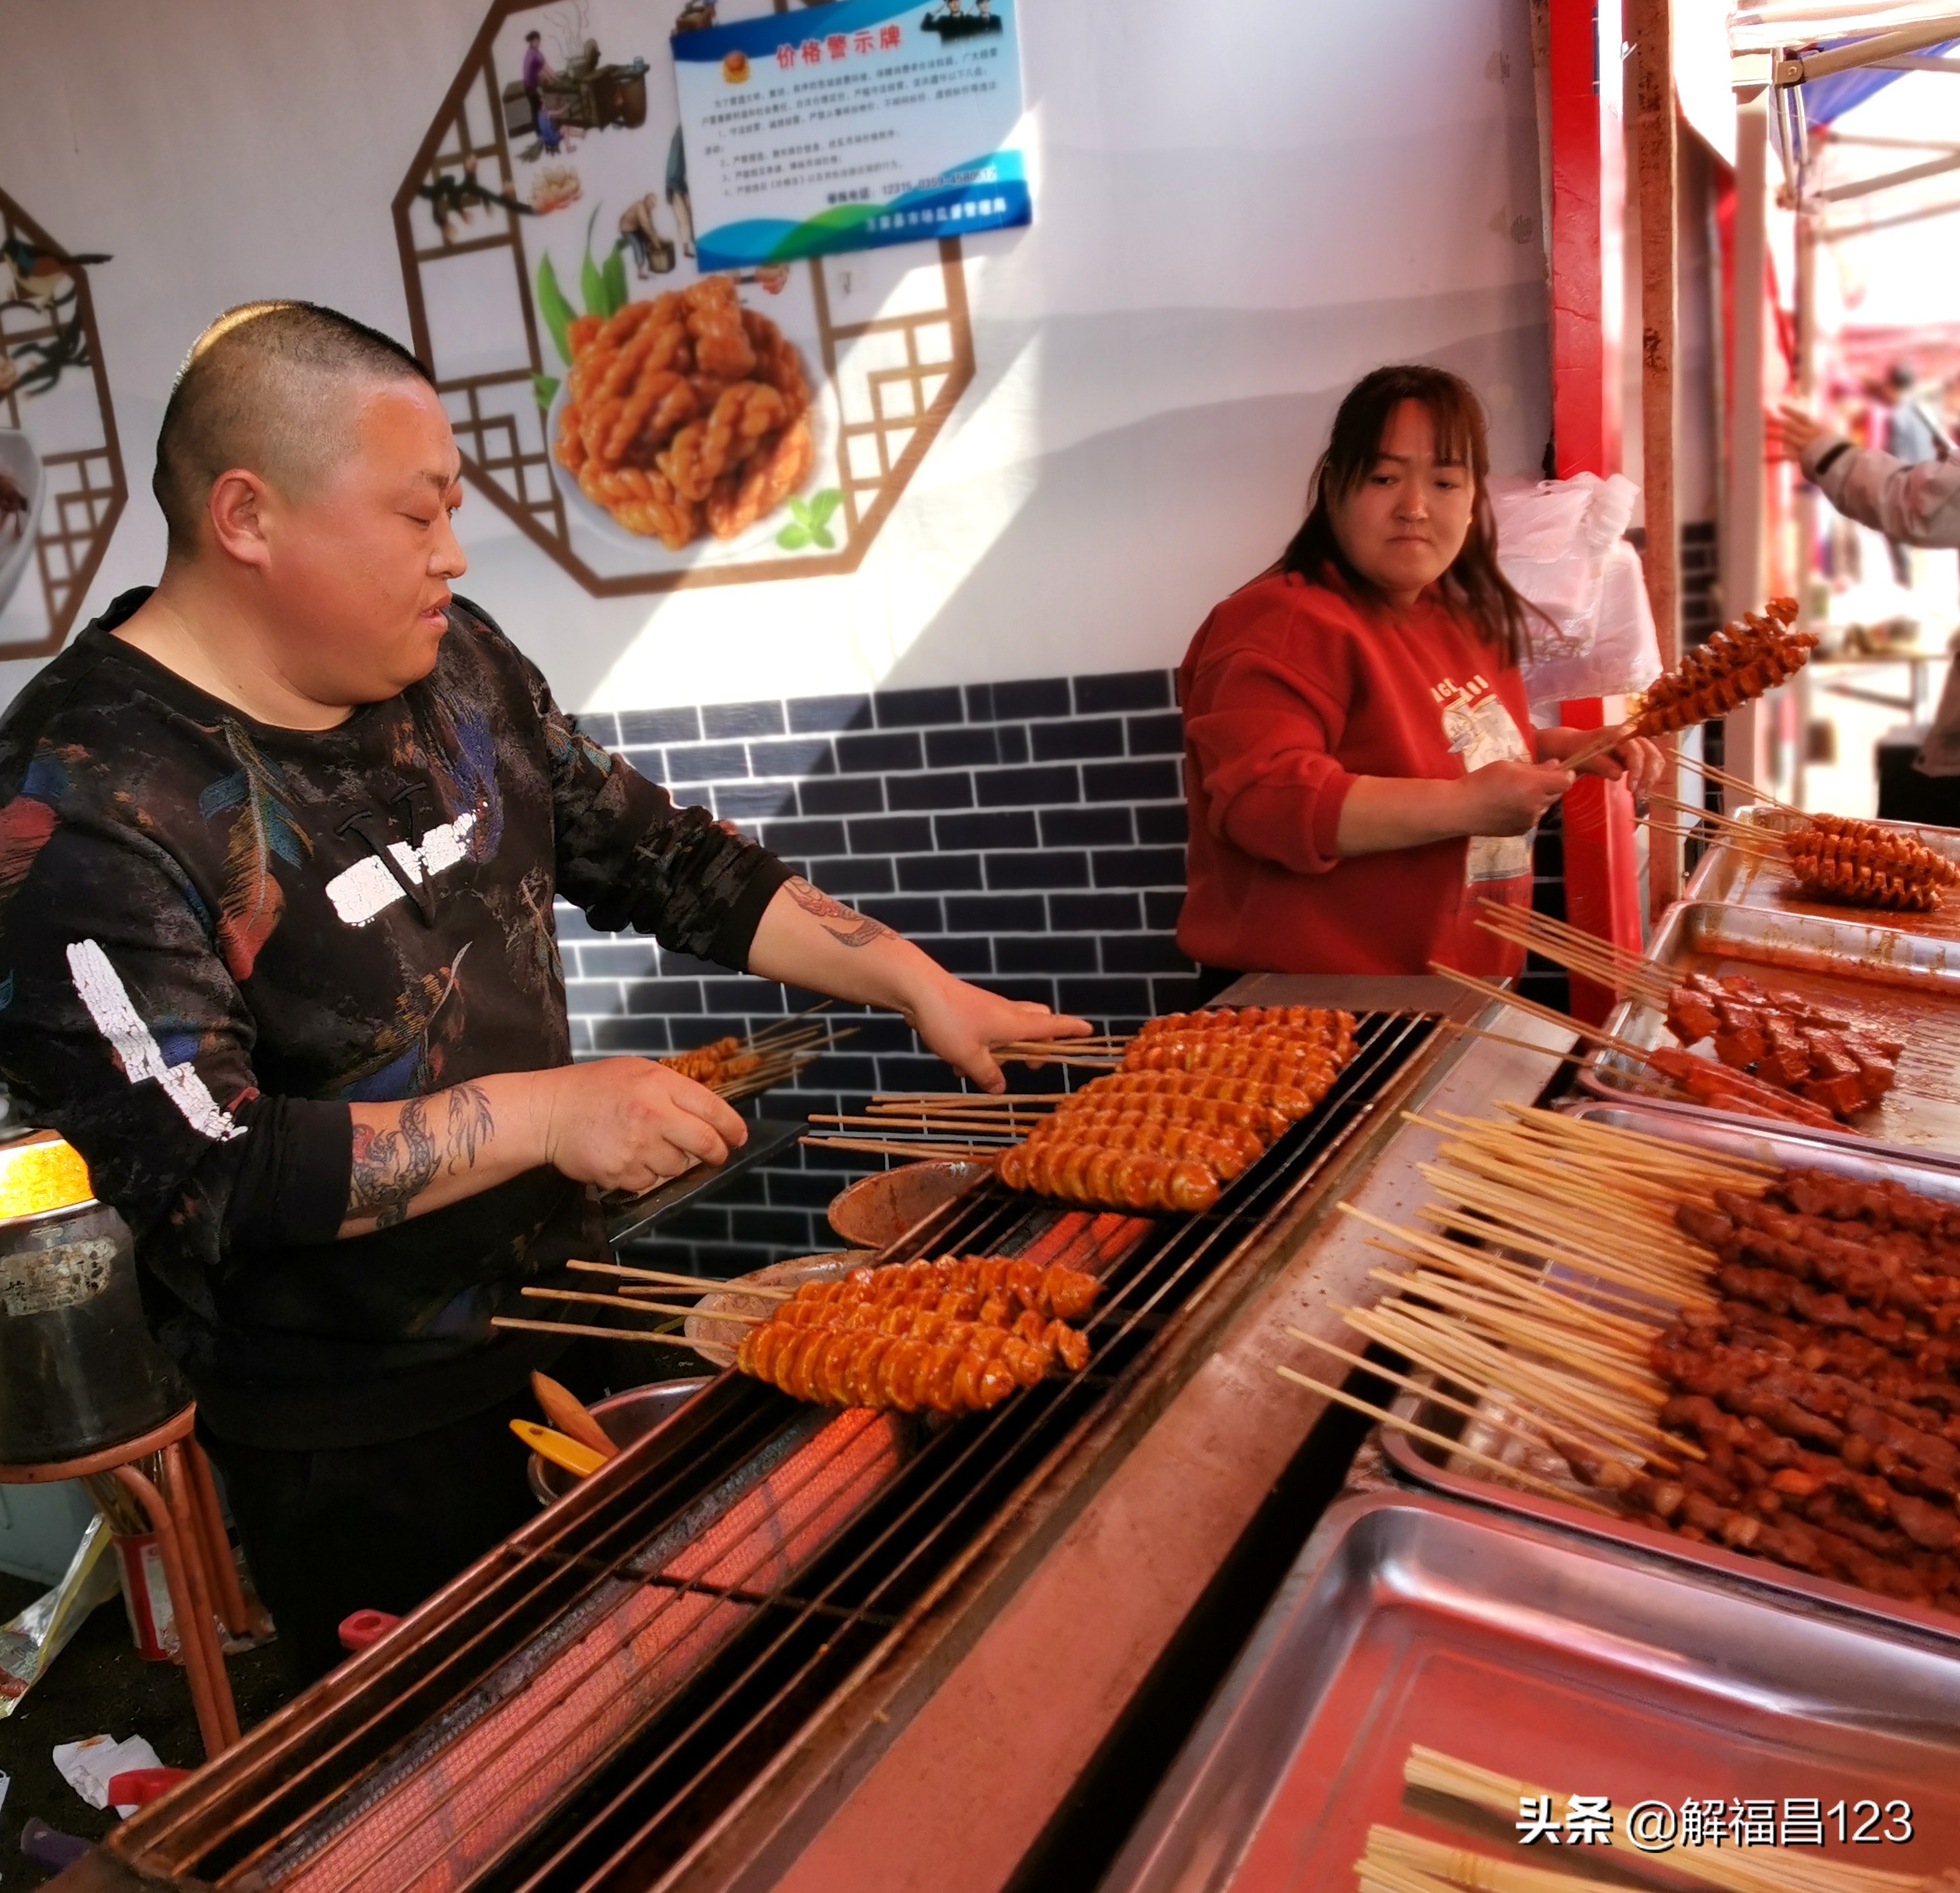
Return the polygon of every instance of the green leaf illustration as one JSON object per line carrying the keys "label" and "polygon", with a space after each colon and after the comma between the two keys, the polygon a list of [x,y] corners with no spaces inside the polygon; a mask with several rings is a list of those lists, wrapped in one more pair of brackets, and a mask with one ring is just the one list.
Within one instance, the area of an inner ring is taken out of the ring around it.
{"label": "green leaf illustration", "polygon": [[549,254],[540,259],[537,280],[537,303],[561,361],[569,365],[571,359],[566,329],[575,314],[561,290]]}
{"label": "green leaf illustration", "polygon": [[826,526],[819,525],[810,529],[810,537],[816,546],[825,550],[835,549],[835,541]]}
{"label": "green leaf illustration", "polygon": [[628,301],[623,253],[616,247],[606,259],[602,272],[606,300],[604,313],[609,317],[624,307]]}
{"label": "green leaf illustration", "polygon": [[813,497],[808,506],[807,516],[813,527],[821,527],[826,525],[840,505],[843,496],[841,489],[833,488],[821,490]]}
{"label": "green leaf illustration", "polygon": [[558,377],[534,373],[532,378],[536,397],[541,409],[548,409],[560,386]]}
{"label": "green leaf illustration", "polygon": [[587,313],[603,317],[609,313],[606,306],[606,291],[601,271],[588,253],[583,260],[581,278],[581,292]]}
{"label": "green leaf illustration", "polygon": [[813,535],[807,527],[800,522],[784,526],[778,534],[775,542],[784,551],[794,552],[802,549],[811,542]]}

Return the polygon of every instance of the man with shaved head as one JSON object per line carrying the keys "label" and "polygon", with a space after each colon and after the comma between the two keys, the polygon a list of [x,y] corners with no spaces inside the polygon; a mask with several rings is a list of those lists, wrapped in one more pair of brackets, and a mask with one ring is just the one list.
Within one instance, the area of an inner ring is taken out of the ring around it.
{"label": "man with shaved head", "polygon": [[358,1608],[406,1611],[523,1519],[522,1452],[508,1432],[530,1371],[564,1353],[558,1337],[492,1329],[494,1316],[547,1310],[520,1292],[606,1252],[597,1192],[644,1190],[744,1141],[744,1121],[711,1092],[648,1059],[574,1061],[552,911],[562,898],[602,930],[650,932],[668,950],[902,1013],[928,1046],[978,1083],[1001,1087],[992,1047],[1087,1027],[970,986],[578,733],[534,667],[481,609],[457,597],[460,460],[443,406],[422,364],[386,336],[304,303],[259,303],[221,317],[192,348],[165,409],[154,485],[170,539],[161,583],[119,597],[24,690],[0,724],[0,1071],[27,1116],[68,1138],[132,1230],[149,1322],[197,1394],[199,1435],[221,1468],[252,1570],[301,1678],[337,1660],[336,1625]]}

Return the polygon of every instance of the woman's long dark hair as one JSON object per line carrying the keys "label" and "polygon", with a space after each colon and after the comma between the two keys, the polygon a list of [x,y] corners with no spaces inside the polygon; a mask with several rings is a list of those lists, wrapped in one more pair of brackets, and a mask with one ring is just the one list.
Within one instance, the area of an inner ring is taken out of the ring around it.
{"label": "woman's long dark hair", "polygon": [[1497,562],[1494,519],[1488,492],[1488,444],[1482,408],[1468,383],[1446,370],[1421,364],[1383,367],[1364,377],[1344,398],[1335,417],[1330,441],[1314,469],[1309,489],[1309,511],[1279,561],[1281,569],[1317,581],[1331,565],[1352,590],[1382,603],[1379,589],[1354,569],[1341,549],[1332,526],[1331,506],[1355,491],[1373,469],[1390,417],[1404,401],[1419,401],[1431,415],[1439,459],[1462,464],[1472,476],[1475,492],[1470,527],[1462,548],[1439,582],[1446,595],[1472,622],[1480,638],[1514,667],[1529,651],[1528,617],[1532,609],[1506,579]]}

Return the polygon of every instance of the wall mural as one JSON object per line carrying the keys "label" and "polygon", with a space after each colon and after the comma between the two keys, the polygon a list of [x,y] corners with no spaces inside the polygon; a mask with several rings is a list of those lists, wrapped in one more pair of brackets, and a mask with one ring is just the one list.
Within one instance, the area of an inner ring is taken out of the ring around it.
{"label": "wall mural", "polygon": [[88,266],[110,261],[106,256],[76,256],[63,249],[11,199],[0,191],[0,659],[52,655],[62,646],[126,501],[126,488],[88,282]]}
{"label": "wall mural", "polygon": [[714,24],[717,0],[687,0],[672,17],[638,0],[498,0],[450,87],[393,206],[415,344],[436,374],[471,478],[526,533],[595,595],[842,573],[855,569],[974,371],[958,240],[718,275],[699,272],[667,33]]}

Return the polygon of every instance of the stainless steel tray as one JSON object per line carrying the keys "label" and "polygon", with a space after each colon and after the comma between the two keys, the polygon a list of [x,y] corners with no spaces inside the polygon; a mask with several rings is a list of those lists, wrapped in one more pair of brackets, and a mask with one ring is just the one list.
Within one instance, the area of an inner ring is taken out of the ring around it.
{"label": "stainless steel tray", "polygon": [[[1327,1513],[1102,1886],[1102,1893],[1209,1893],[1227,1888],[1351,1889],[1369,1825],[1380,1821],[1530,1866],[1572,1869],[1558,1852],[1522,1853],[1508,1824],[1429,1796],[1405,1796],[1402,1767],[1414,1743],[1558,1792],[1607,1796],[1621,1812],[1642,1800],[1809,1798],[1909,1801],[1917,1838],[1905,1846],[1828,1846],[1825,1855],[1902,1872],[1932,1873],[1960,1860],[1960,1652],[1823,1608],[1792,1610],[1769,1592],[1538,1524],[1424,1495],[1395,1494],[1345,1500]],[[1614,1851],[1597,1863],[1612,1868],[1660,1867],[1668,1858]]]}
{"label": "stainless steel tray", "polygon": [[[1803,1131],[1796,1134],[1818,1143],[1862,1145],[1875,1138],[1927,1160],[1960,1166],[1960,943],[1940,943],[1857,921],[1777,914],[1732,905],[1682,902],[1663,915],[1647,957],[1666,970],[1746,973],[1906,1042],[1895,1090],[1845,1131]],[[1636,1060],[1602,1047],[1580,1066],[1581,1084],[1596,1096],[1652,1100]],[[1672,1042],[1661,1012],[1637,998],[1621,1001],[1605,1029],[1643,1049]],[[1665,1102],[1669,1112],[1751,1125],[1761,1121],[1691,1104]]]}
{"label": "stainless steel tray", "polygon": [[[1735,904],[1786,915],[1851,920],[1946,942],[1960,942],[1960,899],[1951,900],[1932,913],[1898,913],[1806,900],[1797,893],[1793,877],[1783,867],[1717,842],[1704,855],[1683,890],[1685,899]],[[1950,859],[1960,862],[1960,830],[1894,822],[1878,822],[1873,826],[1910,835]],[[1770,805],[1752,804],[1739,810],[1735,818],[1771,835],[1796,827],[1801,819]]]}
{"label": "stainless steel tray", "polygon": [[[1960,1643],[1960,1617],[1887,1599],[1831,1580],[1815,1577],[1717,1546],[1698,1545],[1628,1519],[1618,1519],[1501,1483],[1440,1447],[1398,1433],[1386,1433],[1381,1441],[1383,1456],[1396,1475],[1450,1496],[1544,1521],[1701,1570],[1721,1579],[1742,1579],[1768,1589]],[[1791,1166],[1809,1166],[1866,1181],[1892,1180],[1938,1201],[1960,1204],[1960,1172],[1914,1161],[1864,1140],[1827,1147],[1748,1119],[1732,1122],[1677,1112],[1662,1105],[1621,1106],[1586,1102],[1565,1107],[1576,1118],[1665,1138],[1686,1147]],[[1430,1430],[1462,1442],[1507,1463],[1519,1459],[1516,1436],[1481,1427],[1449,1407],[1404,1395],[1394,1410]],[[1536,1476],[1583,1491],[1556,1460],[1529,1462]]]}

